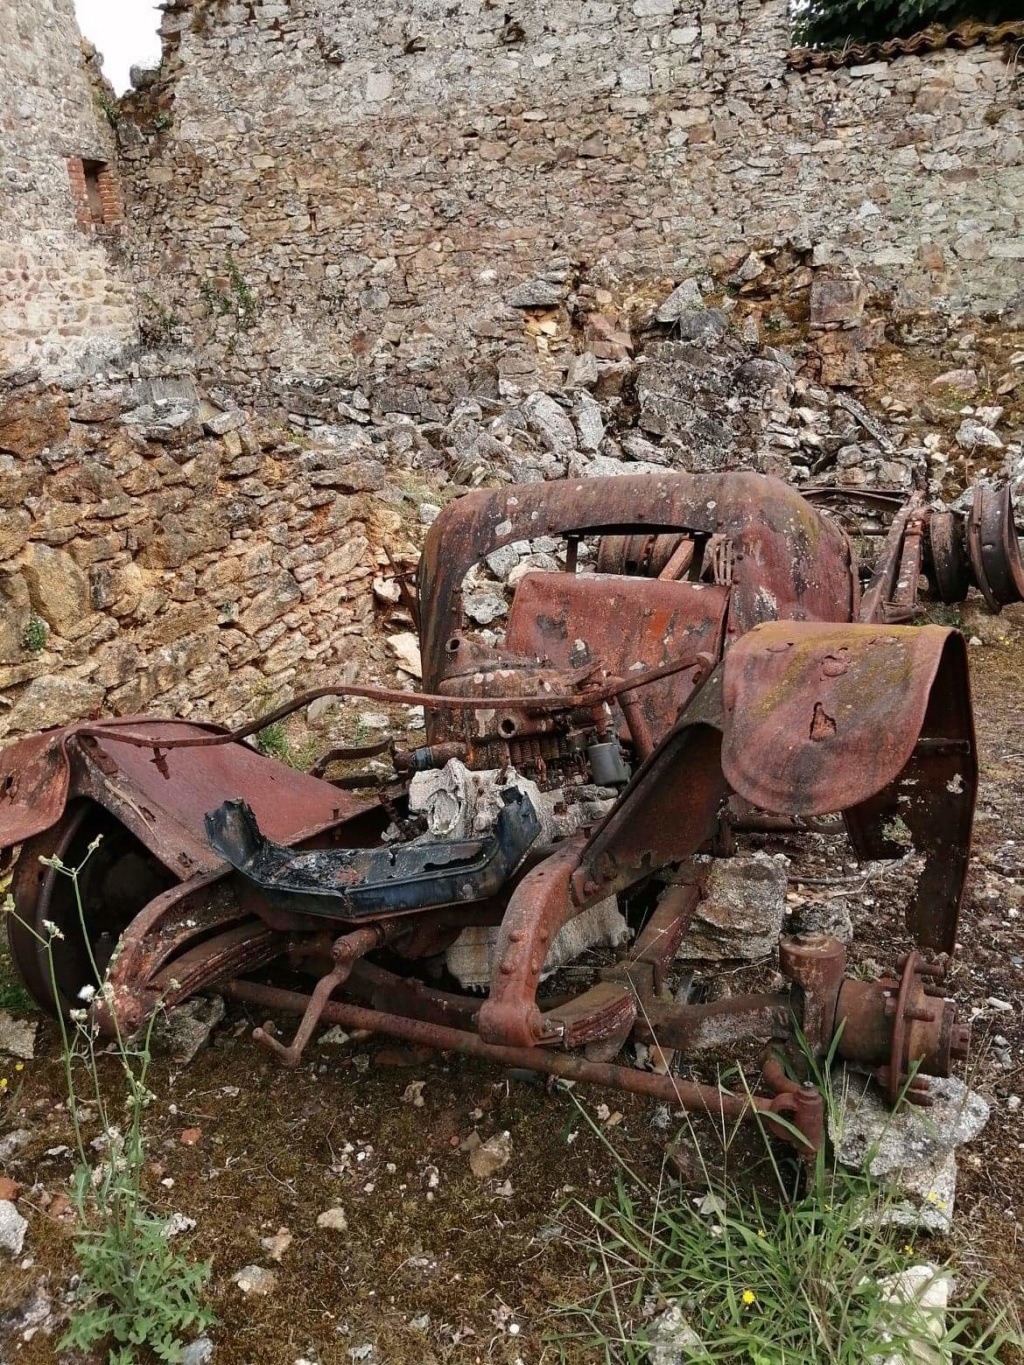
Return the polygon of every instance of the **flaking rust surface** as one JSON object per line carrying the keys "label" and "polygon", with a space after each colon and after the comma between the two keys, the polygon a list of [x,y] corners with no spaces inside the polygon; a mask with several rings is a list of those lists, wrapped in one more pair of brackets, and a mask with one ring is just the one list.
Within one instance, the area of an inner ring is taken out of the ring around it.
{"label": "flaking rust surface", "polygon": [[[213,1259],[211,1301],[218,1315],[216,1365],[289,1365],[301,1357],[327,1365],[348,1365],[350,1351],[373,1342],[378,1363],[556,1360],[545,1340],[553,1301],[579,1301],[595,1288],[578,1237],[580,1216],[562,1207],[575,1196],[591,1202],[613,1179],[612,1158],[579,1116],[572,1096],[512,1080],[490,1067],[371,1041],[339,1049],[314,1045],[301,1069],[289,1073],[251,1045],[242,1028],[262,1021],[233,1006],[216,1042],[184,1071],[160,1061],[152,1079],[158,1097],[146,1116],[152,1164],[145,1181],[157,1210],[196,1218],[193,1254]],[[1006,641],[970,649],[982,769],[975,852],[951,985],[966,1013],[979,1008],[967,1078],[994,1106],[988,1129],[962,1154],[957,1213],[951,1244],[965,1285],[985,1275],[1021,1305],[1024,1166],[1019,1117],[1006,1100],[1024,1089],[1024,1039],[1020,1011],[1024,953],[1024,739],[1020,727],[1020,679],[1024,671],[1024,608],[1010,608],[1002,615]],[[69,1158],[44,1154],[71,1137],[62,1111],[55,1027],[45,1023],[39,1059],[29,1064],[12,1126],[28,1126],[34,1135],[7,1172],[28,1186],[19,1205],[31,1222],[26,1245],[32,1266],[6,1268],[0,1287],[0,1314],[26,1302],[42,1278],[55,1297],[68,1287],[68,1227],[46,1217],[41,1205],[68,1188]],[[898,870],[877,875],[849,904],[859,937],[858,955],[888,966],[907,945],[899,913],[901,881]],[[651,1129],[652,1101],[590,1090],[579,1097],[593,1114],[602,1100],[624,1117],[609,1133],[640,1173],[656,1176],[665,1135]],[[460,1146],[475,1129],[483,1139],[509,1131],[513,1156],[493,1178],[480,1180]],[[793,870],[794,879],[849,873],[839,840],[820,839]],[[230,1278],[248,1263],[276,1270],[278,1285],[268,1297],[244,1296]],[[26,1365],[55,1361],[53,1341],[40,1334],[12,1354]],[[277,1265],[259,1244],[283,1226],[295,1240]],[[339,1204],[347,1215],[347,1234],[316,1228],[317,1215]],[[424,1081],[422,1108],[404,1098],[411,1081]],[[192,1147],[181,1144],[182,1132],[199,1127],[202,1134]],[[593,1352],[569,1348],[568,1360],[591,1361]],[[105,1076],[116,1086],[113,1059],[103,1058]],[[426,1333],[409,1324],[423,1313],[430,1317]],[[944,1247],[921,1241],[927,1255]]]}

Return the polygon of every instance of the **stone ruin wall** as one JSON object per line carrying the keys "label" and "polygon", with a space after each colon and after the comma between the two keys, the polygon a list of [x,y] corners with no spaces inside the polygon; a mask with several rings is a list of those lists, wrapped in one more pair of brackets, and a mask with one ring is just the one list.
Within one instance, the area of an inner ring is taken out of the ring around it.
{"label": "stone ruin wall", "polygon": [[[323,676],[386,680],[408,659],[384,550],[411,564],[432,505],[474,484],[680,467],[750,466],[786,477],[910,483],[953,493],[978,474],[1005,469],[1023,482],[1024,376],[1020,268],[1024,253],[1020,93],[1001,53],[980,48],[804,77],[784,69],[785,21],[780,4],[674,13],[661,0],[516,11],[465,5],[446,18],[423,2],[391,26],[368,7],[245,6],[172,6],[164,73],[127,101],[118,124],[127,249],[141,281],[142,342],[89,376],[51,381],[77,355],[78,336],[53,331],[42,304],[17,372],[0,378],[0,739],[101,711],[176,713],[230,720],[255,714]],[[34,260],[57,239],[74,258],[54,275],[54,289],[73,295],[83,260],[124,313],[83,320],[81,341],[131,341],[130,306],[111,242],[70,226],[64,140],[24,150],[24,196],[36,215],[24,249]],[[546,547],[520,547],[479,586],[476,623],[498,630],[506,587]],[[993,446],[956,443],[964,403],[999,430]],[[1001,327],[956,322],[955,310],[1003,307]],[[83,124],[74,146],[101,161],[110,148]],[[911,376],[900,370],[906,346],[927,358]],[[30,70],[19,78],[31,101],[41,87]]]}
{"label": "stone ruin wall", "polygon": [[[1024,116],[1018,67],[1000,47],[938,52],[830,72],[797,73],[786,66],[790,35],[786,0],[513,0],[418,0],[399,8],[335,0],[233,4],[225,0],[176,0],[165,17],[165,64],[159,80],[135,101],[122,135],[136,265],[161,307],[152,324],[201,349],[211,372],[239,383],[285,390],[295,376],[382,383],[399,377],[435,398],[452,393],[465,371],[527,389],[551,378],[511,301],[565,306],[559,333],[637,306],[637,299],[723,261],[734,268],[751,249],[788,246],[814,260],[882,270],[898,283],[906,304],[981,310],[996,308],[1021,287],[1024,258]],[[519,287],[540,272],[552,275],[525,295]]]}
{"label": "stone ruin wall", "polygon": [[112,168],[116,162],[111,129],[97,103],[88,77],[71,0],[0,0],[0,168],[0,373],[32,365],[51,375],[114,355],[136,338],[135,297],[120,250],[120,206],[115,174],[109,169],[100,178],[96,215],[105,217],[104,225],[91,223],[81,159]]}

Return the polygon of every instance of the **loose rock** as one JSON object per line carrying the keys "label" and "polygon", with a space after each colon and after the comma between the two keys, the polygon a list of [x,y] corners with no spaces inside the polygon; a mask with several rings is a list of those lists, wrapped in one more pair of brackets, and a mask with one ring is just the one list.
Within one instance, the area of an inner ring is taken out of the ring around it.
{"label": "loose rock", "polygon": [[243,1294],[252,1294],[258,1296],[265,1296],[271,1294],[276,1287],[278,1278],[276,1272],[256,1265],[247,1265],[232,1277],[232,1282],[236,1284]]}
{"label": "loose rock", "polygon": [[191,1062],[199,1051],[208,1044],[216,1026],[221,1023],[225,1015],[225,1006],[222,997],[214,996],[209,998],[194,998],[161,1015],[154,1025],[153,1038],[156,1048],[168,1051],[175,1061],[185,1065]]}
{"label": "loose rock", "polygon": [[6,1009],[0,1009],[0,1052],[25,1060],[33,1060],[37,1024],[31,1020],[19,1018]]}
{"label": "loose rock", "polygon": [[473,1174],[482,1179],[489,1178],[509,1163],[512,1153],[510,1133],[506,1131],[495,1135],[485,1141],[480,1141],[478,1135],[473,1134],[477,1141],[470,1151],[470,1166]]}
{"label": "loose rock", "polygon": [[759,852],[713,863],[705,893],[676,957],[683,960],[755,960],[769,955],[776,946],[784,922],[788,860]]}
{"label": "loose rock", "polygon": [[8,1253],[12,1258],[21,1254],[28,1225],[27,1221],[18,1211],[14,1204],[8,1200],[0,1200],[0,1250]]}
{"label": "loose rock", "polygon": [[688,1322],[682,1308],[677,1304],[671,1304],[665,1311],[651,1322],[647,1329],[647,1359],[650,1365],[682,1365],[695,1360],[710,1359],[703,1342]]}
{"label": "loose rock", "polygon": [[343,1209],[336,1205],[317,1216],[317,1226],[322,1229],[330,1230],[339,1233],[345,1233],[348,1229],[347,1218]]}

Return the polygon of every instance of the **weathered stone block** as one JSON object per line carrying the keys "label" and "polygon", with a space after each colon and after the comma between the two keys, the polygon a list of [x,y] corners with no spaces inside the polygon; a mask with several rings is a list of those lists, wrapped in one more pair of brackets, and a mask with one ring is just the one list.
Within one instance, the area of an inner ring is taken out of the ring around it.
{"label": "weathered stone block", "polygon": [[18,698],[9,715],[9,726],[12,733],[28,732],[63,724],[97,715],[103,702],[104,692],[102,687],[67,674],[39,676],[30,682]]}
{"label": "weathered stone block", "polygon": [[256,597],[239,619],[238,625],[246,634],[253,635],[270,625],[301,599],[301,591],[293,575],[285,570],[275,575],[270,585]]}
{"label": "weathered stone block", "polygon": [[88,579],[74,559],[67,553],[42,544],[32,544],[22,560],[22,571],[29,590],[32,607],[58,634],[64,633],[92,611]]}
{"label": "weathered stone block", "polygon": [[788,860],[759,852],[713,862],[705,895],[676,956],[684,960],[755,960],[770,955],[777,945],[784,921]]}

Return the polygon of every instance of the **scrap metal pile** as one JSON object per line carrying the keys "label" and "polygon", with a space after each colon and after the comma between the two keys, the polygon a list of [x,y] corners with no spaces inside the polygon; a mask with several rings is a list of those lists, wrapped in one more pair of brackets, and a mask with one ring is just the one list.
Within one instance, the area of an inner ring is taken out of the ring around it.
{"label": "scrap metal pile", "polygon": [[[416,598],[425,690],[416,694],[366,686],[326,687],[234,734],[213,725],[133,717],[78,724],[24,739],[0,754],[0,846],[14,856],[10,948],[30,992],[49,1010],[80,1008],[83,986],[98,1026],[133,1031],[158,1009],[210,991],[302,1019],[288,1047],[267,1026],[254,1036],[293,1065],[322,1021],[560,1076],[611,1085],[732,1117],[754,1115],[804,1149],[821,1143],[823,1098],[800,1074],[802,1044],[873,1070],[889,1100],[927,1101],[927,1075],[946,1075],[969,1041],[941,987],[943,954],[953,953],[969,852],[978,773],[965,642],[955,629],[915,624],[919,591],[955,604],[975,585],[993,610],[1024,597],[1024,575],[1008,489],[977,488],[970,513],[930,508],[919,495],[829,490],[806,493],[752,473],[667,474],[509,487],[462,496],[433,523],[419,567]],[[737,829],[798,833],[817,817],[838,814],[859,859],[915,859],[916,885],[904,912],[913,949],[887,981],[846,978],[844,943],[821,935],[782,937],[777,958],[785,988],[712,1000],[676,999],[669,988],[675,960],[717,860],[731,855]],[[310,775],[293,770],[244,742],[276,716],[330,694],[424,705],[427,744],[333,751]],[[517,583],[501,647],[487,646],[465,629],[460,595],[467,573],[501,545],[558,537],[565,571],[528,573]],[[710,1047],[768,1046],[754,1096],[630,1065],[629,1048],[653,1042],[695,1060]],[[576,994],[550,975],[587,919],[620,924],[622,945]],[[460,989],[445,964],[468,931],[490,946],[485,993]],[[878,518],[885,538],[870,570],[862,570],[844,524],[853,512]],[[364,760],[384,749],[394,771],[375,789],[358,776],[328,781],[329,759]],[[77,868],[87,934],[82,934],[72,881],[46,858]]]}

